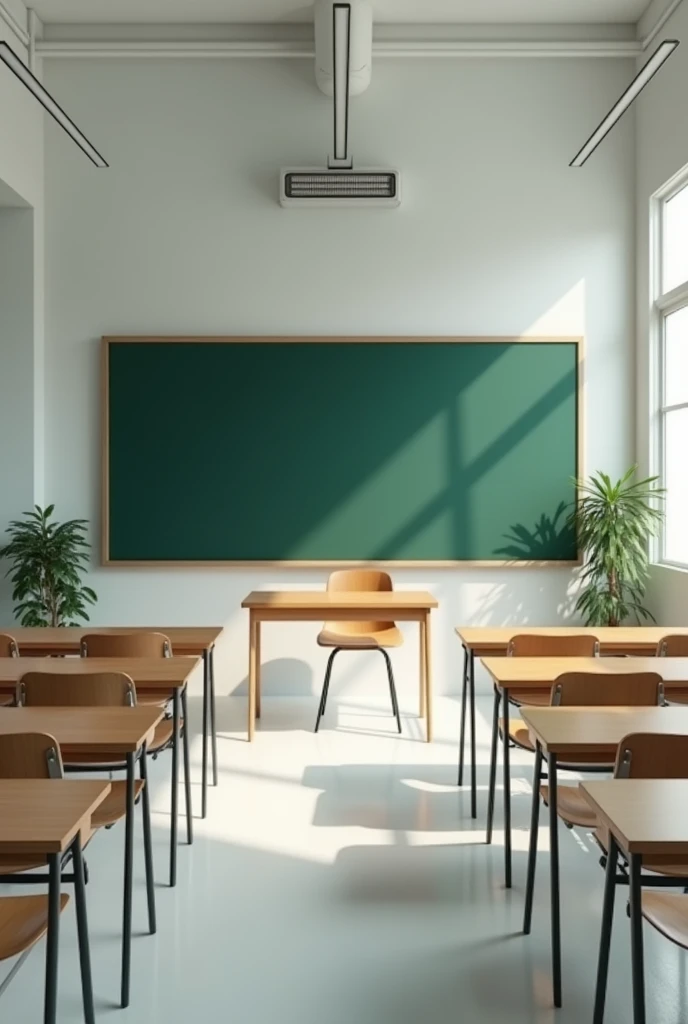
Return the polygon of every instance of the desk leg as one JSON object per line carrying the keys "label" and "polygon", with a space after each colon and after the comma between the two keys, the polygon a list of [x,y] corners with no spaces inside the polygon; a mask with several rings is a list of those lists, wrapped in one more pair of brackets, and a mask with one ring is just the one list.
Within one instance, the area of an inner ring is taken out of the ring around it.
{"label": "desk leg", "polygon": [[134,821],[135,757],[133,753],[129,753],[126,757],[127,772],[126,777],[126,805],[125,828],[124,870],[123,919],[122,950],[121,1003],[122,1008],[129,1006],[130,992],[132,916],[133,880],[133,845]]}
{"label": "desk leg", "polygon": [[170,845],[170,887],[176,886],[177,874],[178,807],[179,761],[180,698],[179,689],[175,687],[173,695],[173,720],[172,755],[171,806]]}
{"label": "desk leg", "polygon": [[471,747],[471,817],[476,820],[477,817],[476,743],[475,699],[475,675],[474,654],[471,650],[469,665],[470,707]]}
{"label": "desk leg", "polygon": [[255,640],[256,648],[256,652],[255,656],[256,660],[256,717],[258,720],[261,716],[261,624],[258,620],[256,623],[256,636]]}
{"label": "desk leg", "polygon": [[147,745],[143,744],[139,762],[140,777],[143,782],[143,788],[141,798],[142,809],[145,865],[149,927],[150,934],[155,934],[157,930],[155,891],[152,836],[150,810],[150,789],[148,779]]}
{"label": "desk leg", "polygon": [[419,653],[420,657],[419,664],[419,718],[424,719],[427,713],[427,676],[427,634],[425,628],[425,618],[419,619]]}
{"label": "desk leg", "polygon": [[637,854],[631,854],[629,860],[629,874],[631,934],[632,974],[633,996],[633,1024],[646,1024],[645,1006],[644,977],[644,965],[641,894],[641,875],[642,857]]}
{"label": "desk leg", "polygon": [[618,857],[618,845],[610,832],[606,868],[601,931],[596,988],[593,1020],[593,1024],[603,1024],[606,998],[610,947],[613,921]]}
{"label": "desk leg", "polygon": [[507,689],[502,689],[503,718],[503,797],[504,819],[505,888],[512,888],[512,848],[511,825],[511,798],[510,775],[510,746],[509,695]]}
{"label": "desk leg", "polygon": [[557,757],[553,754],[549,754],[548,761],[549,810],[550,823],[550,857],[551,921],[552,972],[554,1006],[559,1009],[562,1005],[561,958],[560,909],[558,827],[557,800],[558,802]]}
{"label": "desk leg", "polygon": [[57,1016],[58,958],[60,912],[61,908],[60,889],[61,876],[60,871],[60,858],[58,854],[52,854],[48,857],[49,867],[48,923],[47,931],[44,1024],[56,1024]]}
{"label": "desk leg", "polygon": [[465,733],[468,679],[468,649],[464,646],[462,689],[459,748],[458,778],[457,785],[462,788],[463,782],[465,747]]}
{"label": "desk leg", "polygon": [[423,628],[425,636],[424,646],[425,652],[425,680],[426,702],[426,738],[428,743],[432,742],[433,736],[432,680],[431,657],[432,653],[431,634],[430,614],[428,611],[424,616]]}
{"label": "desk leg", "polygon": [[251,612],[249,626],[249,667],[248,690],[248,718],[247,729],[249,742],[253,742],[255,730],[256,708],[257,664],[258,645],[257,626],[253,612]]}
{"label": "desk leg", "polygon": [[530,934],[531,928],[536,864],[539,827],[539,818],[541,795],[541,782],[543,755],[539,742],[536,746],[536,752],[534,769],[530,829],[526,893],[524,909],[523,934]]}
{"label": "desk leg", "polygon": [[213,785],[218,786],[217,734],[216,719],[216,697],[214,667],[214,646],[210,648],[209,656],[210,678],[210,727],[212,747],[213,777]]}
{"label": "desk leg", "polygon": [[493,700],[493,712],[489,777],[486,840],[487,846],[492,843],[494,812],[495,800],[497,763],[499,711],[501,700],[501,694],[495,685]]}
{"label": "desk leg", "polygon": [[192,795],[190,765],[189,734],[188,702],[187,695],[187,687],[185,686],[182,691],[181,698],[183,726],[183,748],[184,770],[185,798],[185,803],[187,834],[187,845],[193,845],[193,826]]}
{"label": "desk leg", "polygon": [[208,763],[209,706],[210,698],[210,653],[206,648],[203,652],[203,695],[202,718],[202,782],[201,805],[201,817],[205,818],[207,814]]}
{"label": "desk leg", "polygon": [[77,835],[72,845],[72,855],[74,870],[75,898],[78,938],[84,1017],[86,1024],[95,1024],[95,1016],[88,931],[84,869],[80,835]]}

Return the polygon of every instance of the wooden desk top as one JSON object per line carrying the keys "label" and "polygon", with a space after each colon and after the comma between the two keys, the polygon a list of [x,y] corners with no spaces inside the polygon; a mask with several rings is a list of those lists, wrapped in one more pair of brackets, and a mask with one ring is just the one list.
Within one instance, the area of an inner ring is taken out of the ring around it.
{"label": "wooden desk top", "polygon": [[455,631],[464,646],[478,654],[505,654],[510,640],[515,636],[521,634],[533,634],[553,636],[592,635],[599,639],[602,651],[613,651],[653,653],[659,641],[665,636],[672,634],[688,634],[688,627],[648,626],[596,627],[571,626],[537,627],[523,625],[506,627],[456,627]]}
{"label": "wooden desk top", "polygon": [[549,708],[521,707],[521,717],[528,727],[532,737],[539,742],[544,752],[565,756],[571,760],[575,759],[574,755],[599,754],[612,760],[622,739],[629,734],[645,732],[688,735],[688,708],[588,707],[559,707]]}
{"label": "wooden desk top", "polygon": [[111,791],[110,782],[100,780],[0,780],[0,854],[39,854],[62,853],[67,849],[79,831],[90,827],[91,815]]}
{"label": "wooden desk top", "polygon": [[198,657],[185,656],[168,658],[68,658],[55,659],[44,657],[0,658],[0,686],[5,690],[14,686],[28,672],[39,672],[60,675],[81,675],[99,672],[124,672],[132,678],[136,686],[145,689],[156,689],[167,690],[183,687],[199,663]]}
{"label": "wooden desk top", "polygon": [[324,615],[331,615],[336,609],[346,609],[360,611],[370,611],[385,610],[391,612],[405,610],[432,609],[437,607],[438,603],[432,594],[424,591],[412,592],[398,591],[376,592],[331,592],[320,590],[311,591],[252,591],[242,602],[242,607],[252,609],[272,609],[286,612],[293,611],[315,610]]}
{"label": "wooden desk top", "polygon": [[481,659],[484,667],[498,686],[506,688],[517,687],[532,689],[549,689],[561,674],[571,672],[583,672],[596,674],[617,675],[652,672],[660,675],[668,689],[688,686],[688,658],[650,657],[546,658],[490,657]]}
{"label": "wooden desk top", "polygon": [[81,640],[84,635],[96,633],[101,634],[125,634],[142,631],[161,632],[170,639],[174,654],[199,655],[213,646],[222,632],[222,627],[192,627],[142,626],[106,627],[90,625],[85,627],[24,627],[16,626],[0,627],[0,631],[13,636],[17,642],[22,656],[24,651],[48,654],[79,653]]}
{"label": "wooden desk top", "polygon": [[688,780],[675,780],[620,779],[581,783],[581,789],[602,823],[608,827],[625,852],[655,856],[688,855],[688,816],[683,812],[688,804]]}
{"label": "wooden desk top", "polygon": [[78,707],[24,707],[0,708],[0,733],[34,732],[47,733],[56,739],[64,755],[97,753],[119,755],[138,752],[143,744],[151,739],[156,726],[164,717],[164,709],[151,706],[82,708]]}

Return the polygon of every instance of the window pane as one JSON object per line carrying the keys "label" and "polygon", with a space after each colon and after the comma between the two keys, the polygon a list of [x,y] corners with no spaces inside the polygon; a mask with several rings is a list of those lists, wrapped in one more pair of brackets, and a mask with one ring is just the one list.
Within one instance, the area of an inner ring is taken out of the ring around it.
{"label": "window pane", "polygon": [[688,565],[688,461],[686,456],[688,448],[688,409],[681,409],[665,414],[665,461],[666,513],[664,555],[666,559]]}
{"label": "window pane", "polygon": [[662,278],[662,291],[667,292],[688,280],[688,186],[686,186],[664,205],[664,222],[663,226],[664,236]]}
{"label": "window pane", "polygon": [[665,388],[664,405],[672,405],[688,402],[688,305],[665,317],[664,321],[665,337]]}

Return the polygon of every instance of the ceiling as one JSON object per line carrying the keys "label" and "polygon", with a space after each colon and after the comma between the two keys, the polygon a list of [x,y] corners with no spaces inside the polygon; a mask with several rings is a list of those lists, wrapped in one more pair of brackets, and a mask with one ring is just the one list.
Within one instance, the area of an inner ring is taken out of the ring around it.
{"label": "ceiling", "polygon": [[[372,0],[375,20],[379,22],[412,23],[480,23],[545,23],[629,23],[637,21],[649,5],[649,0]],[[297,0],[33,0],[30,4],[44,22],[125,23],[198,22],[247,22],[312,21],[312,6]]]}

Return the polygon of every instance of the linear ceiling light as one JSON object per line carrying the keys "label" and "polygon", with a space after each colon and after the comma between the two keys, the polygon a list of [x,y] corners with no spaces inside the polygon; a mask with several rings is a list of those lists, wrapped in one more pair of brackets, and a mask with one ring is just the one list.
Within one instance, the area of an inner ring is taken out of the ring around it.
{"label": "linear ceiling light", "polygon": [[105,168],[109,166],[103,157],[87,139],[65,112],[43,86],[9,45],[5,42],[0,42],[0,58],[41,104],[45,109],[98,168]]}
{"label": "linear ceiling light", "polygon": [[666,40],[660,44],[653,54],[639,72],[630,85],[583,146],[568,166],[575,167],[582,166],[613,127],[665,62],[671,55],[679,44],[679,40]]}

